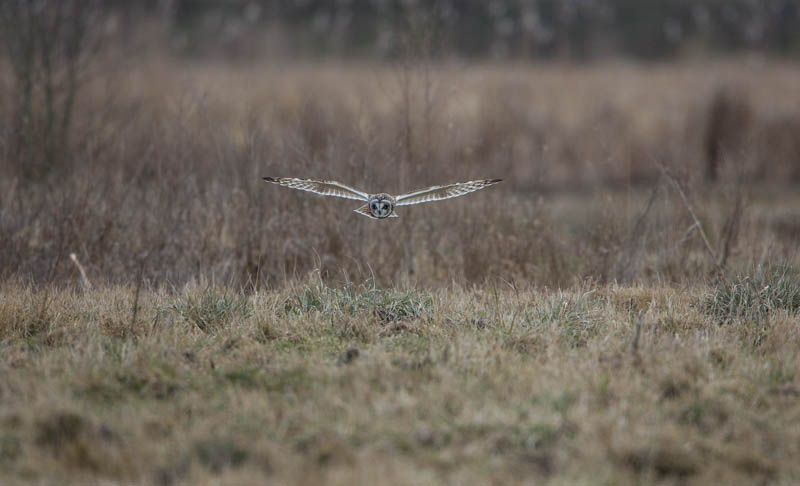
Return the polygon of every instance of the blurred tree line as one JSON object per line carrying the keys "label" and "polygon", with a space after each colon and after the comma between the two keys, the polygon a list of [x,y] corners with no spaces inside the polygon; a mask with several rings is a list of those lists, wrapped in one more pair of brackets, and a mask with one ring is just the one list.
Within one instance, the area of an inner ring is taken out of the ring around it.
{"label": "blurred tree line", "polygon": [[792,57],[800,52],[800,0],[435,0],[109,0],[106,5],[122,13],[128,24],[144,18],[156,18],[167,28],[172,48],[183,54],[202,56],[217,53],[239,55],[258,54],[263,50],[297,56],[367,56],[385,58],[403,54],[410,39],[426,38],[432,54],[503,58],[564,58],[586,60],[619,55],[645,59],[661,59],[690,54],[729,53],[747,50]]}

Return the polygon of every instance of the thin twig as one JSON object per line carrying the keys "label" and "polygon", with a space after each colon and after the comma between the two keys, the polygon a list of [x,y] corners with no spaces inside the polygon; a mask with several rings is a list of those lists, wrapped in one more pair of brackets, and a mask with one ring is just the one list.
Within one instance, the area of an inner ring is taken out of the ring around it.
{"label": "thin twig", "polygon": [[644,233],[644,223],[656,199],[663,180],[659,178],[652,191],[643,209],[636,219],[627,239],[622,257],[618,263],[617,274],[623,282],[627,283],[632,280],[639,254],[643,245],[637,244]]}
{"label": "thin twig", "polygon": [[655,163],[660,169],[662,173],[670,182],[675,188],[679,194],[684,204],[694,221],[703,242],[715,265],[720,272],[725,273],[716,254],[712,247],[704,229],[692,206],[689,202],[683,190],[676,180],[669,172],[669,170],[656,160]]}
{"label": "thin twig", "polygon": [[731,246],[738,232],[744,208],[744,204],[741,184],[737,187],[736,191],[734,204],[723,228],[723,232],[721,249],[722,253],[719,260],[720,266],[724,267],[730,254]]}
{"label": "thin twig", "polygon": [[640,312],[637,318],[634,328],[634,334],[632,342],[632,353],[634,356],[638,356],[638,350],[642,324],[643,320],[644,312]]}
{"label": "thin twig", "polygon": [[143,271],[146,257],[142,257],[140,261],[135,292],[133,307],[132,311],[131,326],[132,327],[135,325],[138,312],[138,307],[140,294],[140,290],[142,285],[143,277]]}
{"label": "thin twig", "polygon": [[685,232],[684,235],[679,242],[678,245],[683,245],[689,238],[697,226],[697,223],[693,223]]}
{"label": "thin twig", "polygon": [[88,278],[87,274],[83,266],[79,262],[75,253],[70,253],[69,257],[75,265],[79,271],[81,277],[81,281],[85,291],[88,291],[92,289],[92,285]]}

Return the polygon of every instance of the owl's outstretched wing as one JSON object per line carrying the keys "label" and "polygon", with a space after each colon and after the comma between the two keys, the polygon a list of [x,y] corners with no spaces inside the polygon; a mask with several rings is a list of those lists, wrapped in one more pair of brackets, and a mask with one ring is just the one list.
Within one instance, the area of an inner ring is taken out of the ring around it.
{"label": "owl's outstretched wing", "polygon": [[282,178],[262,177],[265,181],[288,187],[295,189],[307,191],[326,196],[333,196],[364,201],[368,201],[370,195],[335,181],[321,181],[293,178]]}
{"label": "owl's outstretched wing", "polygon": [[415,191],[402,195],[396,197],[396,205],[401,206],[417,204],[451,198],[467,194],[484,188],[502,181],[502,179],[493,179],[491,180],[478,180],[439,186],[435,186]]}

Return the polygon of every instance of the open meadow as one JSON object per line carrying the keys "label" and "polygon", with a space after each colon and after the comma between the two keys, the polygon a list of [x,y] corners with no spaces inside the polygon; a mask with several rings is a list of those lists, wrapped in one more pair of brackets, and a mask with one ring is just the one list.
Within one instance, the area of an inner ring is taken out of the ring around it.
{"label": "open meadow", "polygon": [[[251,64],[175,60],[155,55],[98,61],[73,104],[68,153],[46,144],[47,123],[20,139],[13,124],[4,124],[0,144],[0,483],[4,484],[587,484],[798,484],[800,473],[800,66],[760,57],[644,64],[345,62]],[[471,179],[502,178],[505,182],[460,199],[398,209],[399,218],[375,221],[353,213],[354,201],[327,199],[263,183],[262,176],[334,179],[371,192],[393,192]],[[13,119],[15,98],[2,96],[0,116]],[[10,69],[3,69],[2,91],[12,93]]]}

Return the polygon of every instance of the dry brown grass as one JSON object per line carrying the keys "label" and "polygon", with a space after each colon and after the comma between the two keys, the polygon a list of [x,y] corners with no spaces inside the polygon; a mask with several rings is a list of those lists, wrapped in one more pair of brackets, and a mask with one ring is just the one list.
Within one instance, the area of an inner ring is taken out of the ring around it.
{"label": "dry brown grass", "polygon": [[[103,481],[131,484],[254,484],[266,479],[281,484],[529,484],[531,480],[548,484],[791,484],[799,480],[800,408],[800,325],[794,312],[778,308],[760,321],[739,320],[723,325],[701,309],[710,289],[587,284],[563,291],[485,287],[471,291],[458,288],[433,292],[382,290],[369,283],[334,290],[313,277],[280,290],[244,295],[197,283],[175,291],[152,289],[141,292],[139,318],[131,322],[134,288],[116,287],[89,292],[36,290],[16,284],[4,284],[0,309],[2,352],[0,383],[0,471],[4,484]],[[641,315],[641,331],[636,352],[632,351],[634,323]]]}
{"label": "dry brown grass", "polygon": [[[791,183],[799,173],[797,68],[791,65],[726,63],[637,66],[454,66],[286,65],[254,67],[169,63],[150,59],[86,85],[76,115],[72,156],[40,183],[24,180],[11,157],[0,158],[0,274],[38,282],[78,283],[79,274],[66,256],[74,252],[93,283],[132,283],[141,268],[144,281],[179,285],[199,276],[236,286],[273,287],[320,267],[325,278],[365,280],[373,275],[385,285],[404,281],[427,285],[521,279],[557,287],[590,278],[601,280],[689,282],[707,276],[716,269],[681,199],[669,184],[661,188],[642,225],[634,227],[660,174],[654,160],[669,168],[687,194],[717,255],[726,254],[726,265],[738,270],[797,257],[798,205]],[[262,184],[261,175],[331,178],[373,190],[400,191],[430,184],[489,177],[506,178],[502,185],[457,201],[405,209],[398,220],[376,224],[351,212],[354,206],[345,200],[326,200]],[[709,146],[716,146],[718,182],[704,184]],[[742,93],[736,110],[718,108],[720,92]],[[749,114],[745,125],[724,118],[742,112]]]}

